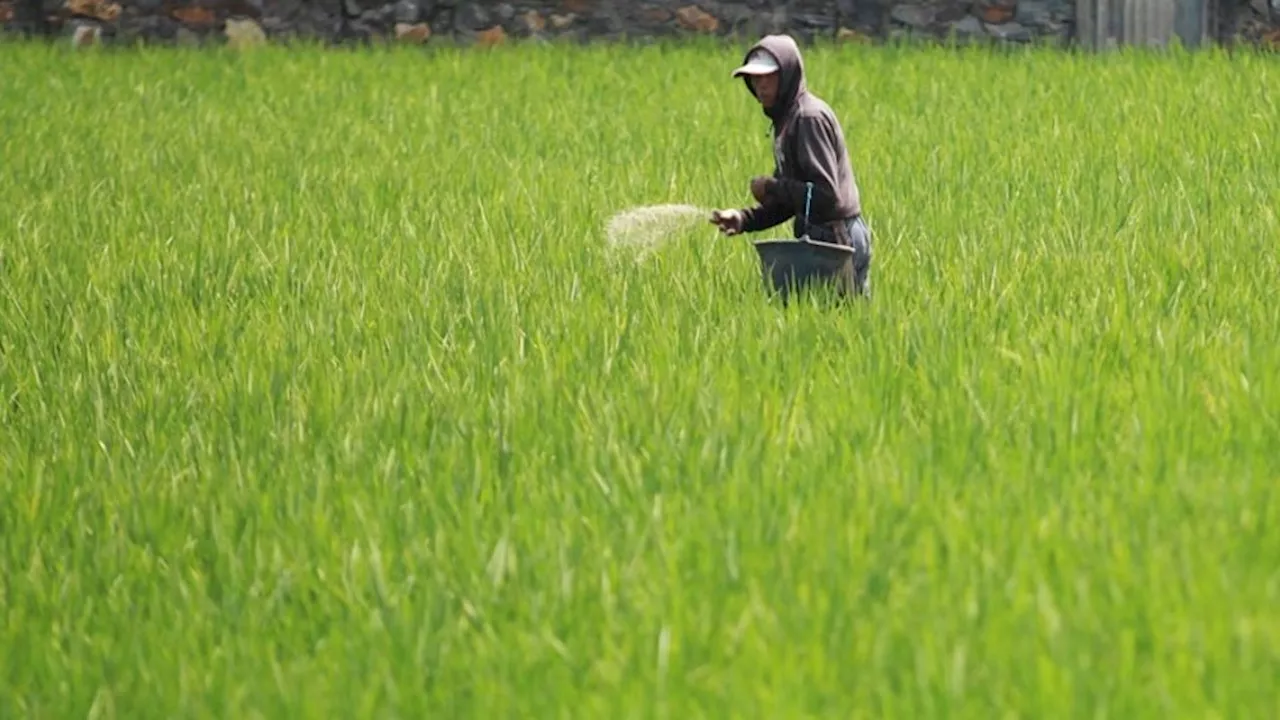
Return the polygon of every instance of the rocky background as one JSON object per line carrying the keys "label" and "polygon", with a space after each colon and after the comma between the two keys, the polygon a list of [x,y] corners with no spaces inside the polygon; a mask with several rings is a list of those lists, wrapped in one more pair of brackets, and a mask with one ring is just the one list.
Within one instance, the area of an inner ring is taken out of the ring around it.
{"label": "rocky background", "polygon": [[[820,37],[853,42],[873,42],[903,38],[940,40],[1067,44],[1073,42],[1074,0],[519,0],[509,1],[417,0],[0,0],[0,26],[6,34],[55,38],[75,45],[147,43],[248,45],[297,39],[332,44],[387,42],[415,44],[440,43],[487,46],[511,42],[649,41],[659,38],[705,35],[750,39],[768,32],[789,32],[806,43]],[[1217,37],[1220,42],[1259,44],[1280,50],[1280,0],[1220,0]]]}

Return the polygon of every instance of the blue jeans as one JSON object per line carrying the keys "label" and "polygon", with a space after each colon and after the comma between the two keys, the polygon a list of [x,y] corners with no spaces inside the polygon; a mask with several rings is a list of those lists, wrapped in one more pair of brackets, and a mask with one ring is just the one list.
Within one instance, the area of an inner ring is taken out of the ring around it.
{"label": "blue jeans", "polygon": [[815,224],[809,227],[809,238],[815,241],[844,245],[853,249],[854,253],[855,287],[857,295],[870,295],[869,273],[872,257],[872,234],[861,215],[855,217],[822,224]]}

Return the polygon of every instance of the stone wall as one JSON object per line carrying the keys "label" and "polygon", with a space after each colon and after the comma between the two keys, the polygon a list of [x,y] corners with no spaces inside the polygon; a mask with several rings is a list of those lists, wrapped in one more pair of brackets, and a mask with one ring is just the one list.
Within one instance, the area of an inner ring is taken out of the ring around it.
{"label": "stone wall", "polygon": [[[67,39],[75,45],[150,42],[186,44],[286,42],[293,38],[337,44],[368,42],[494,44],[523,41],[634,41],[704,35],[750,39],[769,32],[789,32],[805,43],[821,37],[861,43],[903,38],[942,40],[1064,44],[1073,41],[1074,0],[514,0],[510,1],[418,0],[0,0],[0,25],[9,32]],[[1280,0],[1224,0],[1221,36],[1280,43]]]}

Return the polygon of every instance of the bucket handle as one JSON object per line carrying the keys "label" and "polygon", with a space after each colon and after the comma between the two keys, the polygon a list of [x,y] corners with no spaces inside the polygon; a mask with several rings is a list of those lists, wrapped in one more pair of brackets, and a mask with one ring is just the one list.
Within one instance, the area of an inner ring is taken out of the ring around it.
{"label": "bucket handle", "polygon": [[813,182],[806,182],[805,210],[804,213],[804,230],[802,238],[807,239],[809,238],[809,228],[810,208],[813,185]]}

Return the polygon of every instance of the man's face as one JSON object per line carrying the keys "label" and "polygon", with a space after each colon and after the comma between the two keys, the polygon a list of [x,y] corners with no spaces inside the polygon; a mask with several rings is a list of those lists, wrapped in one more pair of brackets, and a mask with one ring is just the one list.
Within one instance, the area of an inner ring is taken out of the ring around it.
{"label": "man's face", "polygon": [[766,109],[772,108],[777,98],[779,79],[779,75],[776,71],[765,75],[757,75],[751,76],[751,81],[753,89],[762,106]]}

